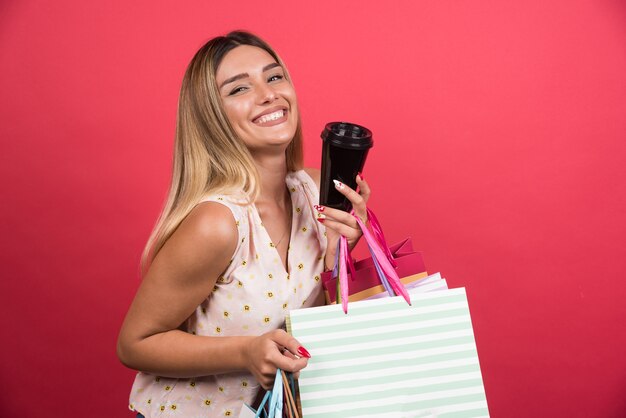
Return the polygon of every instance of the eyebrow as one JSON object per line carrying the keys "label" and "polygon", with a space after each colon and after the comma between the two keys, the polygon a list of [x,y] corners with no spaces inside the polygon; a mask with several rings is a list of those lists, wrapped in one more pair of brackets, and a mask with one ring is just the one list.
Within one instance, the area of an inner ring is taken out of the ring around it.
{"label": "eyebrow", "polygon": [[[223,88],[225,85],[244,78],[249,77],[249,73],[241,73],[227,79],[223,81],[219,87],[219,89]],[[281,67],[280,63],[275,62],[267,65],[262,68],[262,72],[265,72],[272,69],[277,67]]]}

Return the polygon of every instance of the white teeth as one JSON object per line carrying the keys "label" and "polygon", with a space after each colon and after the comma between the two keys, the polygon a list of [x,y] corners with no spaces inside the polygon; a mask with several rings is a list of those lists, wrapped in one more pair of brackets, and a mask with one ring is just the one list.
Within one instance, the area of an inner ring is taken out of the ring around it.
{"label": "white teeth", "polygon": [[266,123],[270,121],[276,120],[284,116],[284,110],[280,110],[264,116],[263,116],[256,121],[261,124]]}

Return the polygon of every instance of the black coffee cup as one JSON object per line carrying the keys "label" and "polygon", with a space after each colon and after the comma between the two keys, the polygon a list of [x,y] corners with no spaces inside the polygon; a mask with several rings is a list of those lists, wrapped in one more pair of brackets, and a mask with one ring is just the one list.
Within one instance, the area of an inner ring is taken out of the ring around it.
{"label": "black coffee cup", "polygon": [[323,141],[321,169],[320,200],[320,205],[347,211],[351,209],[351,202],[335,188],[333,180],[337,180],[356,190],[356,174],[362,172],[369,149],[373,146],[372,132],[368,129],[359,125],[345,122],[331,122],[326,125],[321,135]]}

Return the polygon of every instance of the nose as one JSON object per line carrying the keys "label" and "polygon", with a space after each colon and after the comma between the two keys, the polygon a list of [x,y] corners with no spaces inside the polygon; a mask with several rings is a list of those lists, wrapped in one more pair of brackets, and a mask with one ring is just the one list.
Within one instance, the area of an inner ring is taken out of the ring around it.
{"label": "nose", "polygon": [[277,94],[275,90],[270,85],[266,84],[261,84],[258,89],[258,99],[260,104],[264,104],[273,102],[277,98]]}

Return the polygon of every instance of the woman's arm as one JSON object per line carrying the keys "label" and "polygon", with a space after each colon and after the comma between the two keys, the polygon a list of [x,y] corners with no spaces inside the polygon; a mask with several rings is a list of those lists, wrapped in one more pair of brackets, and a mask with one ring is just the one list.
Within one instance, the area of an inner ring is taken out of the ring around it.
{"label": "woman's arm", "polygon": [[228,208],[220,204],[208,202],[198,205],[181,224],[156,256],[142,282],[128,312],[119,335],[117,353],[122,363],[131,368],[162,376],[173,377],[191,377],[246,370],[251,371],[264,387],[272,382],[276,367],[291,371],[297,371],[306,366],[306,358],[292,359],[282,354],[281,349],[285,346],[293,355],[298,355],[299,343],[283,331],[277,330],[258,337],[209,337],[193,335],[178,329],[211,292],[220,274],[225,271],[236,248],[238,235],[234,219]]}

